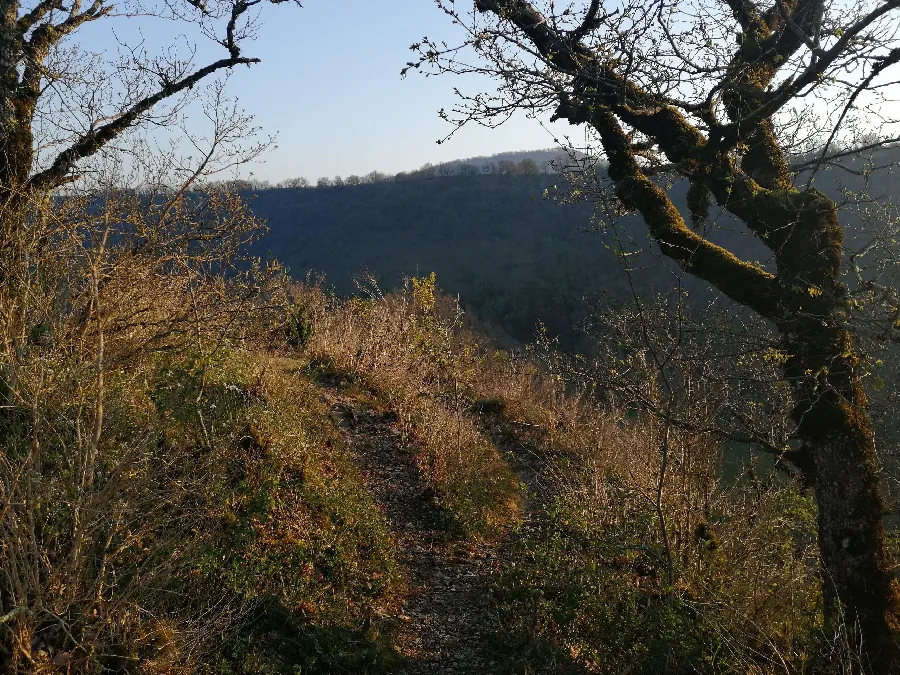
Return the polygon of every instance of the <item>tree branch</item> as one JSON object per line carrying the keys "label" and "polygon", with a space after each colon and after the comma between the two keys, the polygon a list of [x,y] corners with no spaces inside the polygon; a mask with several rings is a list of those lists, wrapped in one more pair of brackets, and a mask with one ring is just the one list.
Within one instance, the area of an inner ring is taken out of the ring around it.
{"label": "tree branch", "polygon": [[838,119],[833,128],[810,175],[810,182],[819,170],[838,131],[859,95],[868,88],[873,80],[885,69],[900,62],[900,48],[894,48],[874,65],[866,78],[855,88],[845,104]]}
{"label": "tree branch", "polygon": [[525,33],[552,68],[573,77],[575,88],[572,97],[564,97],[554,117],[567,119],[573,124],[591,123],[594,110],[599,106],[605,107],[624,122],[653,140],[686,178],[708,184],[718,203],[745,221],[753,232],[769,245],[777,245],[765,219],[760,218],[760,213],[777,215],[780,223],[788,222],[796,215],[769,195],[757,182],[738,167],[727,144],[710,146],[701,132],[670,102],[650,94],[615,72],[612,65],[603,62],[590,50],[580,43],[571,43],[556,33],[539,12],[529,3],[518,0],[477,0],[476,5],[481,11],[490,11]]}
{"label": "tree branch", "polygon": [[[600,0],[591,0],[591,3],[581,24],[569,34],[569,39],[573,42],[579,42],[590,32],[599,26],[604,20],[611,15],[607,14],[602,17],[598,18],[600,4]],[[614,13],[618,13],[618,8]]]}
{"label": "tree branch", "polygon": [[765,101],[754,113],[734,124],[738,132],[751,128],[761,120],[769,118],[806,87],[817,82],[825,72],[840,56],[844,55],[849,45],[858,35],[875,21],[893,10],[900,8],[900,0],[885,0],[885,2],[854,24],[843,31],[839,39],[830,49],[821,51],[819,59],[812,63],[797,77],[788,80],[776,90],[767,96]]}
{"label": "tree branch", "polygon": [[135,104],[116,119],[89,132],[83,136],[67,149],[60,153],[49,168],[32,176],[26,185],[30,190],[45,191],[50,190],[64,183],[69,173],[78,161],[95,153],[124,131],[135,124],[139,117],[160,102],[190,88],[208,76],[220,70],[243,64],[250,64],[259,62],[258,58],[232,57],[215,62],[174,83],[170,84]]}
{"label": "tree branch", "polygon": [[35,25],[45,17],[49,12],[62,8],[62,0],[43,0],[29,12],[22,16],[17,23],[17,27],[21,35],[25,34]]}
{"label": "tree branch", "polygon": [[43,65],[52,46],[87,22],[93,21],[108,15],[113,10],[112,6],[103,6],[103,0],[95,0],[91,6],[83,12],[79,11],[80,3],[73,5],[72,11],[66,19],[59,24],[45,23],[37,27],[29,40],[23,40],[22,48],[25,59],[25,65],[20,86],[20,95],[30,100],[34,103],[40,94],[40,80],[44,73]]}
{"label": "tree branch", "polygon": [[652,236],[664,254],[676,262],[685,271],[711,284],[721,292],[739,304],[749,307],[764,317],[773,318],[778,313],[775,299],[777,291],[774,276],[763,270],[739,259],[729,251],[714,244],[690,229],[663,189],[644,175],[630,150],[627,136],[612,113],[604,107],[599,107],[590,121],[600,135],[609,159],[609,174],[615,185],[616,195],[625,206],[641,213]]}

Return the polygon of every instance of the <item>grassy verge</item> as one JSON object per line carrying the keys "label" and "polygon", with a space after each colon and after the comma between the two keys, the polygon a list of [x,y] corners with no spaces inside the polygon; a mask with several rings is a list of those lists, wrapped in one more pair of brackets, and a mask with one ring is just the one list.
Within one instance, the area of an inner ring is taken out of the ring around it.
{"label": "grassy verge", "polygon": [[815,545],[816,517],[812,498],[790,482],[751,473],[726,485],[720,480],[722,448],[694,436],[673,434],[666,467],[661,463],[659,431],[651,422],[617,419],[591,400],[560,391],[548,397],[545,382],[530,391],[525,387],[504,410],[557,421],[554,425],[508,424],[520,441],[539,456],[540,510],[516,533],[491,583],[498,620],[497,649],[504,654],[509,673],[601,672],[802,673],[820,647],[822,602]]}
{"label": "grassy verge", "polygon": [[[57,379],[37,418],[22,412],[4,426],[5,462],[19,461],[29,472],[20,510],[4,512],[4,538],[21,542],[18,548],[3,547],[4,587],[20,594],[19,607],[3,624],[0,659],[5,672],[271,673],[390,673],[397,665],[389,622],[380,618],[397,604],[403,586],[388,531],[312,384],[299,375],[296,361],[222,348],[212,357],[198,358],[186,352],[172,352],[106,375],[101,393],[91,392],[92,410],[103,412],[103,434],[90,438],[84,408],[64,363],[44,355],[34,372],[55,372]],[[18,386],[32,386],[23,376]]]}
{"label": "grassy verge", "polygon": [[200,372],[168,367],[161,370],[153,396],[159,412],[176,422],[172,427],[186,439],[195,434],[200,416],[216,452],[217,475],[210,486],[210,517],[218,532],[198,556],[197,571],[205,580],[238,599],[248,610],[241,630],[222,637],[222,655],[214,665],[213,672],[260,673],[307,672],[339,673],[387,672],[397,663],[390,642],[391,625],[379,619],[398,599],[400,577],[387,529],[312,384],[300,375],[295,361],[233,353]]}
{"label": "grassy verge", "polygon": [[[660,428],[653,420],[621,414],[536,367],[523,356],[490,350],[459,328],[450,303],[435,301],[432,278],[413,280],[406,292],[329,305],[313,288],[301,302],[314,324],[308,353],[391,403],[421,442],[420,467],[446,507],[468,533],[499,532],[495,524],[515,528],[490,583],[497,619],[496,647],[509,672],[704,672],[781,673],[804,672],[821,632],[821,600],[815,544],[815,508],[808,495],[789,482],[753,472],[727,483],[721,481],[723,448],[713,437]],[[513,490],[509,466],[511,461],[534,475],[531,513],[524,513],[524,494]],[[667,458],[662,459],[664,433]]]}

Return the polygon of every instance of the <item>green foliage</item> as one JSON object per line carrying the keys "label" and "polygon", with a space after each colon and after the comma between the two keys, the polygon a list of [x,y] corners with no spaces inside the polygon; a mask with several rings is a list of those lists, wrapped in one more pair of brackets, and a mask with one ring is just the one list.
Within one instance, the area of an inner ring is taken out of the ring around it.
{"label": "green foliage", "polygon": [[351,628],[338,625],[311,625],[307,622],[298,622],[296,615],[277,605],[267,607],[264,613],[252,620],[251,629],[237,636],[225,646],[225,651],[214,665],[206,670],[211,675],[370,675],[396,672],[403,662],[395,650],[391,625],[380,621],[377,626],[360,624]]}
{"label": "green foliage", "polygon": [[[743,498],[750,498],[750,486],[741,486],[732,499],[730,512],[714,514],[715,525],[700,520],[691,540],[676,552],[675,586],[667,587],[665,550],[656,533],[657,516],[648,502],[639,500],[605,523],[583,508],[584,497],[564,493],[550,503],[545,517],[517,534],[506,564],[497,569],[491,584],[497,617],[496,647],[504,654],[507,673],[660,672],[723,673],[771,672],[769,659],[786,659],[799,673],[820,626],[821,602],[815,576],[815,559],[797,558],[815,532],[815,511],[810,499],[790,489],[775,489],[753,515],[761,518],[748,530],[743,530]],[[632,497],[628,483],[607,475],[603,491],[613,494],[616,504],[627,504]],[[724,543],[718,531],[741,532],[739,541]],[[569,473],[563,462],[552,473]]]}
{"label": "green foliage", "polygon": [[304,308],[300,307],[295,309],[289,314],[285,328],[285,335],[288,345],[297,349],[304,349],[310,342],[313,336],[313,323],[308,311]]}
{"label": "green foliage", "polygon": [[506,403],[500,398],[491,397],[489,398],[479,398],[472,403],[471,408],[474,413],[485,415],[498,415],[502,413]]}
{"label": "green foliage", "polygon": [[520,537],[511,556],[514,562],[498,572],[494,585],[500,625],[497,644],[507,655],[508,673],[533,672],[622,672],[626,665],[635,672],[729,672],[721,656],[721,639],[704,620],[703,611],[680,594],[667,594],[662,586],[663,560],[660,550],[625,536],[627,529],[646,530],[646,523],[634,522],[618,534],[583,531],[568,519],[567,510],[558,506],[550,512],[550,520]]}

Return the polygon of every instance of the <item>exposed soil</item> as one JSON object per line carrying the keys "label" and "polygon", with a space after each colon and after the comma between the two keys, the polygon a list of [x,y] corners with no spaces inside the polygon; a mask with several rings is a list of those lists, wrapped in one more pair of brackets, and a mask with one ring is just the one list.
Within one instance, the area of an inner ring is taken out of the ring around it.
{"label": "exposed soil", "polygon": [[334,389],[327,389],[323,395],[330,405],[332,416],[346,435],[348,446],[357,458],[367,485],[386,517],[408,577],[409,591],[399,616],[399,650],[408,660],[402,675],[441,673],[489,673],[495,670],[489,643],[492,628],[485,581],[497,557],[496,547],[488,544],[453,541],[441,524],[446,521],[414,462],[414,443],[405,436],[395,413],[377,413],[363,403]]}

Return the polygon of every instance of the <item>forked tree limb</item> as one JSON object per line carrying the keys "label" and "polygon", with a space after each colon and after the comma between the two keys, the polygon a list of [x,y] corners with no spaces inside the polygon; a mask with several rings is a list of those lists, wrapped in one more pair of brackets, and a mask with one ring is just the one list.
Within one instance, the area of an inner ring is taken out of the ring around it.
{"label": "forked tree limb", "polygon": [[260,59],[254,58],[237,57],[219,60],[168,86],[161,88],[153,94],[144,98],[135,104],[116,119],[89,132],[59,154],[49,168],[36,174],[29,179],[27,186],[30,190],[43,192],[51,190],[63,183],[78,161],[94,154],[119,135],[134,125],[141,115],[147,112],[160,102],[190,88],[215,72],[239,65],[257,63]]}

